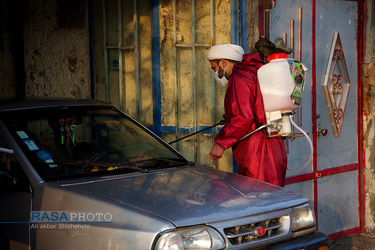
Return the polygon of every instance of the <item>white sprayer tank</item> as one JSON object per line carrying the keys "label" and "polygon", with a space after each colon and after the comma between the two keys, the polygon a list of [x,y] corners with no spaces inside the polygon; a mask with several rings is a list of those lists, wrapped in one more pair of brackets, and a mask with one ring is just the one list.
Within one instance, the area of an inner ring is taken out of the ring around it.
{"label": "white sprayer tank", "polygon": [[281,119],[281,114],[291,112],[299,107],[302,101],[302,94],[304,86],[304,82],[307,68],[302,63],[295,59],[289,58],[286,54],[280,53],[275,53],[267,58],[268,63],[259,68],[257,73],[261,91],[263,96],[264,107],[266,112],[267,119],[270,123],[275,120]]}

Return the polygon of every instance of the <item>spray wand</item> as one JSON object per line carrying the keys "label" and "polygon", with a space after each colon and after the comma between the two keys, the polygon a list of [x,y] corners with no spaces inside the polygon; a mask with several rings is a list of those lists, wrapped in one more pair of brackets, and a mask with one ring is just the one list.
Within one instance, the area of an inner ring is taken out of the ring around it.
{"label": "spray wand", "polygon": [[225,124],[225,120],[221,120],[221,121],[215,124],[198,131],[195,132],[185,136],[177,139],[171,142],[168,143],[171,144],[172,144],[181,140],[185,139],[194,135],[200,133],[204,131],[220,125],[224,125]]}

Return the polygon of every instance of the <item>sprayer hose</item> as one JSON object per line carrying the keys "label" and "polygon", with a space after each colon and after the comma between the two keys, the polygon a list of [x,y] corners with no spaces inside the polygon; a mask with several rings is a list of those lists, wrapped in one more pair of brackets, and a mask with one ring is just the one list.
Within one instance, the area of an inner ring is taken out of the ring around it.
{"label": "sprayer hose", "polygon": [[306,133],[305,131],[304,131],[298,126],[296,124],[293,120],[291,116],[289,118],[294,127],[296,127],[300,132],[304,134],[308,141],[310,145],[310,156],[307,162],[301,167],[297,169],[292,169],[288,168],[288,170],[293,171],[300,171],[307,167],[310,163],[312,161],[313,151],[313,146],[312,142],[310,138]]}

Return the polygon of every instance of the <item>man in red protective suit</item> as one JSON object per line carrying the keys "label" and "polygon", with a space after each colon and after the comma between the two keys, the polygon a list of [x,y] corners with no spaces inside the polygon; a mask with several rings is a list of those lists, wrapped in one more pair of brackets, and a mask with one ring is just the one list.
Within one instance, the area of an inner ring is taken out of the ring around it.
{"label": "man in red protective suit", "polygon": [[267,138],[263,129],[242,140],[241,139],[250,132],[267,123],[263,102],[263,98],[261,93],[257,76],[257,71],[264,63],[259,53],[244,54],[241,46],[230,44],[212,46],[209,51],[207,57],[211,64],[212,69],[215,71],[215,80],[224,85],[228,84],[224,102],[226,123],[215,139],[215,144],[212,148],[210,154],[211,159],[217,160],[221,158],[225,149],[232,147],[234,156],[238,166],[238,170],[239,174],[247,176],[276,185],[284,187],[285,181],[287,158],[284,144],[281,137],[277,137]]}

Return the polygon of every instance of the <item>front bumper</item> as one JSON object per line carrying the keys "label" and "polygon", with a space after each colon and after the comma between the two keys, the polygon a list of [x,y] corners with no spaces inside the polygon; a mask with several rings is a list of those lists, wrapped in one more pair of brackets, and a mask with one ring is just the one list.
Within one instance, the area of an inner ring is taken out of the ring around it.
{"label": "front bumper", "polygon": [[324,249],[328,249],[327,246],[329,242],[329,237],[324,234],[320,232],[314,232],[309,234],[298,237],[281,242],[276,243],[267,247],[267,249],[287,250],[304,249],[319,250]]}

